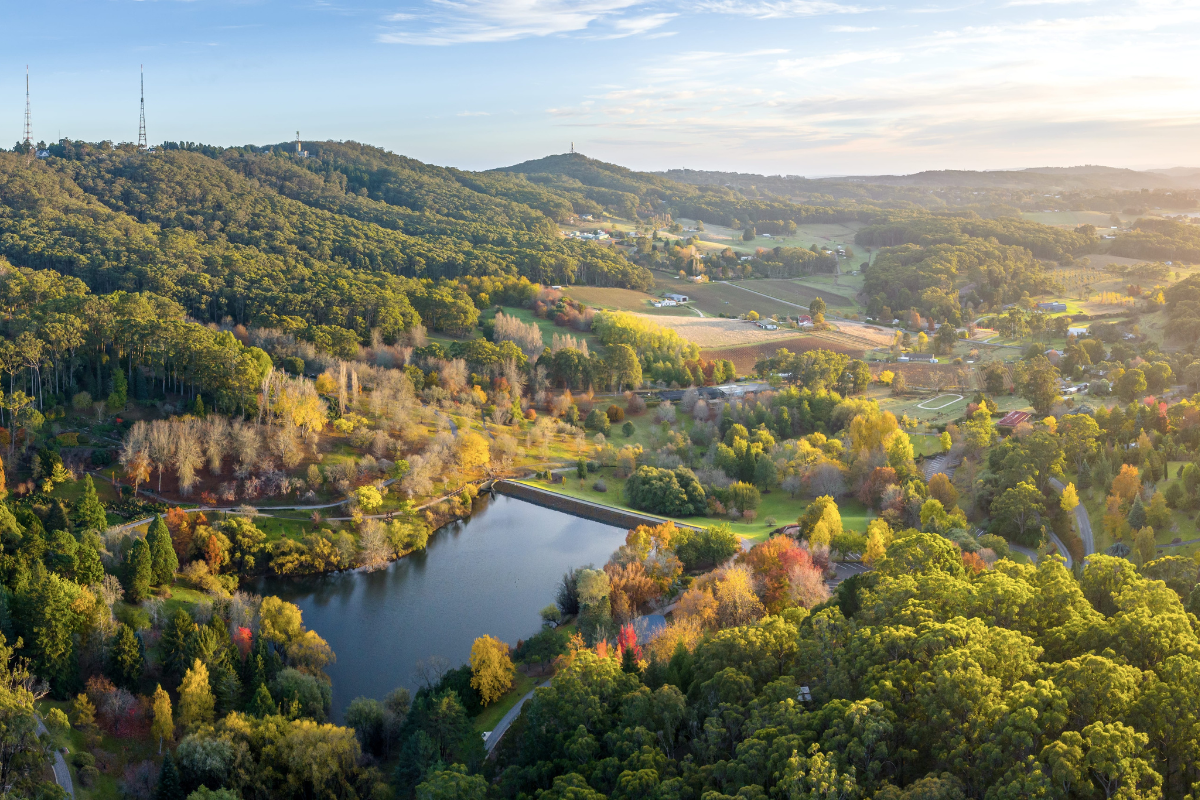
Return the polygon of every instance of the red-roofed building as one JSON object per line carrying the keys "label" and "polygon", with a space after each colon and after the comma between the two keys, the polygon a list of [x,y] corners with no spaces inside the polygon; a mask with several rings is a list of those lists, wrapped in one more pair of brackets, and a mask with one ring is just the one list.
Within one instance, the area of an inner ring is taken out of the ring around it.
{"label": "red-roofed building", "polygon": [[1027,421],[1032,417],[1031,413],[1022,411],[1012,411],[1007,414],[996,423],[997,427],[1014,428],[1020,424]]}

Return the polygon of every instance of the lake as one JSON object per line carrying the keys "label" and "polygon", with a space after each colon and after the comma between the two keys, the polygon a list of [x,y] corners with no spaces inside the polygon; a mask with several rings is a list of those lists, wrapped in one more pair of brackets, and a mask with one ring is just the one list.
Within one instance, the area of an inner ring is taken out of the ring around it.
{"label": "lake", "polygon": [[563,573],[570,568],[592,564],[599,567],[624,540],[626,530],[583,519],[503,495],[478,502],[472,518],[446,526],[431,536],[426,550],[409,555],[376,572],[345,572],[298,580],[268,579],[257,584],[259,593],[276,595],[301,607],[305,624],[327,640],[338,659],[326,669],[333,682],[333,717],[338,721],[350,700],[361,695],[380,699],[399,685],[415,692],[418,683],[413,673],[416,661],[442,655],[454,668],[468,660],[473,639],[488,633],[512,645],[540,630],[539,611],[553,601]]}

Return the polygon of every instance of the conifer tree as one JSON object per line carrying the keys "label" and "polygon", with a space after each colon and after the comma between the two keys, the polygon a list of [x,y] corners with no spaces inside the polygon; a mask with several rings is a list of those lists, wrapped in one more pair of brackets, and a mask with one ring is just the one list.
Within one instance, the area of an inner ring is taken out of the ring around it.
{"label": "conifer tree", "polygon": [[48,532],[61,531],[71,532],[71,526],[65,506],[61,500],[55,500],[50,508],[50,512],[46,520],[45,527]]}
{"label": "conifer tree", "polygon": [[104,507],[99,501],[91,475],[85,475],[83,482],[83,494],[76,502],[73,509],[73,520],[77,531],[93,530],[99,533],[105,531],[108,525]]}
{"label": "conifer tree", "polygon": [[1137,531],[1146,525],[1146,513],[1142,502],[1140,496],[1134,498],[1134,500],[1130,508],[1127,520],[1132,530]]}
{"label": "conifer tree", "polygon": [[111,655],[111,674],[115,682],[132,691],[136,689],[140,680],[143,669],[143,660],[140,643],[132,628],[124,624],[119,624]]}
{"label": "conifer tree", "polygon": [[186,796],[182,786],[179,773],[169,750],[164,759],[155,791],[153,800],[185,800]]}
{"label": "conifer tree", "polygon": [[150,596],[153,579],[152,559],[149,547],[144,539],[138,539],[129,550],[124,567],[124,585],[127,599],[137,603]]}
{"label": "conifer tree", "polygon": [[103,565],[99,553],[88,541],[80,544],[77,550],[77,559],[75,571],[75,580],[82,585],[91,586],[97,586],[103,581],[104,575]]}
{"label": "conifer tree", "polygon": [[247,713],[260,718],[278,713],[278,707],[265,684],[260,684],[252,697],[247,709]]}
{"label": "conifer tree", "polygon": [[161,585],[173,583],[174,576],[179,567],[179,561],[174,549],[168,527],[162,519],[157,514],[149,527],[146,539],[150,549],[154,584]]}

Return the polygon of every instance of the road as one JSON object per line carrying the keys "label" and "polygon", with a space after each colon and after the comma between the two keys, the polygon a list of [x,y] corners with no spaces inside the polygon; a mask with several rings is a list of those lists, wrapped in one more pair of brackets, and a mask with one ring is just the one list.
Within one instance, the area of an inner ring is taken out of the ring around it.
{"label": "road", "polygon": [[[68,766],[62,754],[62,750],[56,749],[54,752],[54,759],[53,770],[56,782],[60,787],[64,789],[71,798],[75,797],[73,783]],[[44,725],[39,715],[37,733],[40,735],[48,735],[48,731]]]}
{"label": "road", "polygon": [[[1081,503],[1075,507],[1075,512],[1077,529],[1083,544],[1085,557],[1096,552],[1093,533],[1088,513],[1085,506]],[[1065,487],[1061,481],[1052,477],[1049,482],[1060,493]],[[1052,537],[1061,551],[1065,550],[1056,537]]]}
{"label": "road", "polygon": [[551,681],[547,680],[537,686],[520,699],[513,708],[508,711],[494,730],[488,733],[484,742],[485,750],[490,754],[498,744],[506,731],[517,718],[526,702],[532,699],[537,688],[541,688],[549,685]]}

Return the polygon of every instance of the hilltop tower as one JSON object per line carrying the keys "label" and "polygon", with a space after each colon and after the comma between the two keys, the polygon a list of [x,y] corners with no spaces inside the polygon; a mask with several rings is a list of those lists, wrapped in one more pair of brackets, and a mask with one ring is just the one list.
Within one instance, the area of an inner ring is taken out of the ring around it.
{"label": "hilltop tower", "polygon": [[32,147],[32,136],[29,75],[29,68],[27,64],[26,85],[26,105],[24,119],[23,141],[28,152]]}
{"label": "hilltop tower", "polygon": [[139,151],[145,152],[148,147],[144,111],[144,65],[140,65],[140,87],[141,91],[138,142],[137,147]]}
{"label": "hilltop tower", "polygon": [[300,132],[298,131],[296,132],[295,153],[297,157],[302,156],[302,149],[300,137]]}

